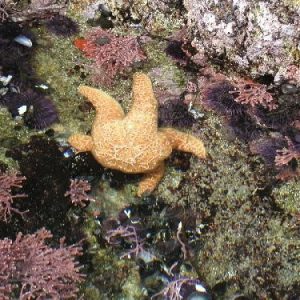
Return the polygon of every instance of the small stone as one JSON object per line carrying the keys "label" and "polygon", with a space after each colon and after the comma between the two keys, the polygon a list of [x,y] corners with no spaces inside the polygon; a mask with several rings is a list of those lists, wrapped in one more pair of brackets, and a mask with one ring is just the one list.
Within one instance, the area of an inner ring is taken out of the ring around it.
{"label": "small stone", "polygon": [[298,92],[298,88],[294,85],[290,84],[283,84],[281,88],[281,89],[284,94],[293,94]]}
{"label": "small stone", "polygon": [[100,37],[96,39],[96,44],[101,46],[104,45],[109,44],[111,40],[110,39],[109,37],[105,36],[101,37]]}

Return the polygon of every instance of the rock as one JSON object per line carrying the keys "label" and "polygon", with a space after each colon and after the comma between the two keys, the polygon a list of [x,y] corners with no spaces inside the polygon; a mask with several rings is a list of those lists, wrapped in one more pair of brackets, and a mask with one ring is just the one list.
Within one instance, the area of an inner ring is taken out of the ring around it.
{"label": "rock", "polygon": [[204,50],[209,56],[216,58],[221,58],[238,67],[240,71],[245,71],[253,76],[262,76],[268,74],[275,76],[280,67],[286,68],[290,65],[296,64],[299,40],[299,16],[296,12],[300,10],[293,1],[268,1],[242,0],[238,1],[234,0],[226,1],[208,0],[204,1],[200,0],[184,0],[184,5],[188,12],[188,24],[193,30],[194,39],[193,43],[199,52]]}

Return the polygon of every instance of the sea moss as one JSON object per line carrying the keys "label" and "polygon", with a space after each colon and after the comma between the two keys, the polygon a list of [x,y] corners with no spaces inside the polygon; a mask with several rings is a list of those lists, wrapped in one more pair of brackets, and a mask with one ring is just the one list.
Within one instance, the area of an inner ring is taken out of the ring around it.
{"label": "sea moss", "polygon": [[288,219],[282,223],[281,217],[272,211],[272,207],[267,203],[261,204],[253,199],[236,210],[216,214],[214,226],[203,238],[203,246],[199,253],[199,272],[204,275],[207,283],[213,288],[217,299],[223,299],[224,294],[230,291],[231,295],[238,293],[242,293],[253,299],[260,298],[264,296],[273,299],[281,299],[285,297],[293,297],[297,292],[296,285],[299,272],[299,264],[295,263],[299,246],[299,241],[296,237],[296,233],[292,230],[292,225]]}
{"label": "sea moss", "polygon": [[29,140],[31,133],[27,127],[23,126],[22,121],[19,122],[13,119],[7,109],[0,107],[0,126],[1,130],[0,145],[0,162],[7,164],[9,168],[17,168],[17,163],[11,159],[6,156],[6,151],[13,148],[21,143]]}
{"label": "sea moss", "polygon": [[[208,160],[200,160],[192,156],[190,159],[190,169],[186,172],[176,171],[181,174],[182,178],[181,182],[176,190],[172,191],[172,196],[164,199],[169,203],[179,203],[190,206],[197,210],[214,210],[221,202],[223,207],[233,208],[240,205],[248,199],[260,186],[263,179],[263,167],[255,157],[249,158],[247,154],[247,147],[235,139],[231,138],[230,135],[222,125],[222,121],[213,114],[206,113],[207,118],[197,123],[193,127],[192,132],[202,139],[209,154]],[[158,189],[158,194],[165,195],[165,191],[168,187],[167,176]]]}
{"label": "sea moss", "polygon": [[78,50],[73,46],[71,38],[66,38],[62,39],[54,36],[46,32],[42,29],[39,29],[39,46],[34,61],[35,70],[40,78],[44,80],[45,84],[49,85],[52,97],[58,109],[61,124],[66,127],[66,130],[79,131],[87,131],[91,125],[93,114],[84,112],[79,109],[80,104],[83,102],[82,98],[78,95],[77,90],[78,86],[84,83],[84,79],[85,75],[83,69],[83,64],[85,61]]}
{"label": "sea moss", "polygon": [[[185,87],[186,83],[186,75],[182,69],[176,66],[173,60],[166,54],[164,50],[167,44],[163,41],[152,40],[144,45],[145,52],[148,58],[148,61],[144,68],[146,71],[150,71],[154,68],[158,67],[168,73],[172,71],[174,80],[180,87]],[[155,83],[156,78],[153,78]]]}
{"label": "sea moss", "polygon": [[165,37],[169,35],[173,32],[179,29],[184,24],[183,21],[182,14],[181,16],[182,9],[181,5],[175,1],[159,1],[137,0],[132,1],[106,0],[106,2],[116,20],[115,19],[115,23],[124,25],[129,24],[140,24],[144,27],[152,34],[163,36]]}
{"label": "sea moss", "polygon": [[281,209],[282,209],[287,213],[293,213],[295,214],[300,212],[300,187],[299,182],[295,181],[285,183],[281,186],[277,187],[273,190],[273,194],[275,201]]}
{"label": "sea moss", "polygon": [[[134,268],[135,263],[124,259],[120,259],[112,253],[110,249],[102,249],[94,253],[92,261],[94,271],[90,273],[89,280],[89,285],[93,286],[94,292],[101,295],[100,299],[141,299],[142,293],[140,285],[139,275],[135,266]],[[100,292],[96,292],[97,289]]]}
{"label": "sea moss", "polygon": [[[97,200],[90,205],[90,210],[96,211],[100,211],[107,216],[111,217],[115,217],[119,212],[122,209],[128,205],[132,202],[136,201],[135,195],[137,191],[138,178],[141,176],[122,176],[122,173],[119,178],[109,178],[110,171],[107,171],[103,176],[100,182],[95,191],[95,196]],[[132,183],[136,183],[135,187]]]}
{"label": "sea moss", "polygon": [[[156,192],[166,202],[173,206],[180,205],[191,208],[197,213],[198,223],[203,225],[203,232],[200,238],[202,246],[194,249],[197,254],[198,271],[204,280],[212,289],[217,300],[232,297],[238,293],[254,299],[265,296],[274,299],[281,299],[295,294],[297,283],[296,279],[299,271],[294,268],[299,245],[293,227],[293,222],[285,219],[285,214],[275,209],[280,198],[278,192],[272,195],[269,183],[274,184],[261,161],[256,157],[249,155],[247,146],[236,139],[226,127],[222,126],[222,121],[214,113],[205,113],[205,117],[194,126],[191,130],[203,140],[209,154],[207,161],[200,160],[192,156],[190,160],[190,169],[184,172],[173,168],[171,164],[167,173]],[[289,186],[285,193],[290,195],[294,204],[298,190],[294,185]],[[282,200],[284,192],[280,188]],[[283,228],[279,228],[280,224],[284,224]],[[176,185],[173,184],[176,177]]]}
{"label": "sea moss", "polygon": [[103,248],[103,242],[100,238],[100,234],[101,228],[98,223],[91,219],[87,219],[85,223],[85,231],[87,242],[89,243],[89,247],[88,251],[90,259],[88,264],[90,269],[86,284],[82,290],[87,299],[126,299],[130,300],[139,299],[144,299],[137,266],[134,261],[119,258],[110,248]]}

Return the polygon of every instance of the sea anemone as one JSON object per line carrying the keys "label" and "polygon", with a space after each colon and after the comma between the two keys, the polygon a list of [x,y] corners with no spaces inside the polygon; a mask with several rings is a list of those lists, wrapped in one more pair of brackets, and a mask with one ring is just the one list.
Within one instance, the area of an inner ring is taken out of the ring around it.
{"label": "sea anemone", "polygon": [[281,137],[263,137],[257,140],[253,140],[250,144],[250,149],[251,153],[256,154],[257,154],[262,157],[264,161],[267,166],[274,166],[275,162],[275,158],[278,150],[283,148],[287,144],[285,139],[284,138],[280,136]]}
{"label": "sea anemone", "polygon": [[195,121],[194,117],[190,114],[188,110],[188,106],[183,102],[183,100],[178,97],[165,102],[165,103],[161,104],[159,110],[159,126],[166,126],[182,128],[190,128],[195,122]]}
{"label": "sea anemone", "polygon": [[66,16],[60,15],[56,15],[51,18],[51,19],[46,21],[45,24],[47,29],[51,32],[58,36],[67,37],[71,36],[72,35],[78,34],[79,30],[79,27],[77,23],[76,23],[70,18]]}
{"label": "sea anemone", "polygon": [[8,92],[1,100],[0,98],[0,103],[8,108],[13,117],[19,117],[23,119],[26,126],[30,128],[39,129],[43,129],[58,121],[58,114],[55,106],[51,99],[48,97],[31,89],[27,89],[25,92],[19,93]]}
{"label": "sea anemone", "polygon": [[183,50],[184,42],[182,41],[174,40],[170,40],[168,43],[166,49],[165,47],[165,52],[177,62],[182,65],[186,65],[189,58],[187,55],[187,53]]}
{"label": "sea anemone", "polygon": [[243,114],[245,115],[240,116],[237,118],[230,118],[225,120],[227,125],[232,132],[234,136],[243,141],[248,142],[258,138],[262,135],[263,131],[247,114]]}
{"label": "sea anemone", "polygon": [[244,107],[240,104],[235,101],[235,97],[230,92],[234,90],[234,86],[228,81],[224,80],[225,81],[219,81],[208,85],[202,92],[202,103],[207,109],[211,109],[224,116],[237,117],[241,116],[244,112]]}

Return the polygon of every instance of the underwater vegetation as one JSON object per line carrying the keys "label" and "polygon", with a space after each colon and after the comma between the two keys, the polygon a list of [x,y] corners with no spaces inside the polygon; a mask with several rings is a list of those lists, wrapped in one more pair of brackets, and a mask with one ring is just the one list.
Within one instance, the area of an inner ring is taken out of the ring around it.
{"label": "underwater vegetation", "polygon": [[23,194],[14,193],[13,190],[19,189],[23,186],[23,182],[26,178],[15,172],[1,172],[0,175],[0,219],[7,223],[11,217],[11,213],[16,213],[22,215],[24,212],[19,211],[18,209],[13,207],[13,202],[17,199],[26,197],[26,194],[22,193]]}
{"label": "underwater vegetation", "polygon": [[94,201],[93,200],[87,193],[91,190],[91,186],[87,180],[79,179],[71,179],[69,189],[64,195],[65,197],[69,197],[73,205],[78,206],[85,207],[90,201]]}
{"label": "underwater vegetation", "polygon": [[[79,182],[79,189],[71,185],[71,191],[69,187],[71,177],[82,176],[89,170],[92,175],[92,162],[87,159],[82,159],[82,163],[77,163],[76,169],[72,168],[74,156],[70,156],[68,152],[56,142],[40,137],[35,137],[27,144],[22,145],[7,154],[18,160],[20,168],[26,177],[13,172],[5,172],[0,177],[0,195],[1,211],[4,215],[1,224],[1,238],[0,243],[1,269],[5,275],[0,284],[0,295],[8,299],[13,295],[18,295],[23,299],[43,297],[66,299],[72,298],[76,299],[78,291],[78,284],[84,280],[77,257],[82,255],[82,245],[76,244],[83,236],[78,226],[68,219],[67,214],[72,206],[72,202],[76,197],[77,204],[87,203],[91,198],[78,199],[87,191],[88,183],[79,179],[74,179],[75,184]],[[25,196],[27,203],[15,203]],[[79,222],[82,217],[79,210],[77,216]],[[71,195],[71,201],[66,200],[67,195]],[[59,246],[49,246],[47,240],[52,240],[51,245]],[[43,226],[51,229],[54,234],[47,230]],[[60,239],[60,236],[67,236],[67,238]],[[84,182],[83,191],[80,190]],[[36,232],[26,234],[23,232]]]}
{"label": "underwater vegetation", "polygon": [[[103,216],[98,218],[99,222],[94,229],[92,234],[97,240],[100,245],[105,245],[110,248],[110,253],[114,253],[124,262],[137,264],[141,280],[140,284],[144,291],[143,295],[139,296],[143,299],[165,299],[164,296],[168,299],[189,299],[189,297],[201,296],[205,299],[211,299],[210,293],[204,283],[198,279],[198,275],[193,268],[194,264],[193,260],[195,247],[200,245],[200,234],[198,231],[196,223],[196,217],[191,210],[187,210],[181,207],[170,207],[154,197],[145,197],[138,203],[127,206],[120,211],[117,217],[113,218]],[[114,297],[118,297],[118,291],[116,288],[113,293]],[[103,259],[103,256],[99,255],[99,260]],[[95,283],[95,278],[91,280]],[[115,269],[114,273],[118,273]]]}
{"label": "underwater vegetation", "polygon": [[255,82],[251,80],[239,79],[234,83],[234,90],[228,92],[235,94],[234,99],[237,103],[239,103],[253,107],[261,106],[262,107],[269,111],[276,109],[278,106],[275,100],[271,94],[266,90],[266,86]]}
{"label": "underwater vegetation", "polygon": [[[198,87],[201,92],[201,96],[195,101],[200,101],[205,108],[216,112],[224,118],[224,122],[232,131],[236,137],[246,142],[250,145],[250,151],[255,154],[259,154],[269,166],[273,166],[273,169],[277,171],[277,178],[288,179],[298,174],[293,171],[292,161],[295,161],[299,154],[297,138],[298,140],[299,130],[296,125],[300,117],[300,108],[297,101],[289,103],[278,103],[283,93],[273,88],[274,97],[267,89],[266,85],[243,79],[233,80],[229,79],[225,75],[216,73],[211,69],[205,69],[199,74],[198,83]],[[289,172],[290,176],[286,175],[289,168]]]}
{"label": "underwater vegetation", "polygon": [[85,55],[94,62],[89,66],[91,74],[91,79],[94,84],[98,84],[106,86],[111,86],[116,76],[122,74],[126,70],[138,63],[146,59],[145,53],[140,46],[137,37],[133,36],[118,36],[108,30],[104,30],[100,28],[95,28],[89,31],[84,39],[79,39],[75,40],[75,46],[82,50]]}
{"label": "underwater vegetation", "polygon": [[300,152],[299,133],[296,138],[297,140],[294,142],[290,139],[287,138],[287,148],[284,148],[278,151],[276,156],[275,161],[276,166],[280,166],[289,164],[290,161],[294,160],[294,161],[298,158],[300,158]]}
{"label": "underwater vegetation", "polygon": [[[7,151],[7,155],[18,161],[20,171],[26,179],[23,184],[22,192],[27,195],[26,202],[20,203],[18,207],[21,211],[28,211],[24,216],[24,220],[18,220],[18,226],[22,227],[23,232],[31,232],[38,228],[45,226],[55,235],[65,236],[72,241],[77,235],[81,236],[79,228],[65,217],[72,206],[72,199],[69,199],[64,195],[70,193],[70,184],[71,180],[82,180],[82,177],[89,175],[100,176],[102,170],[92,158],[83,156],[83,158],[79,155],[69,154],[69,148],[60,146],[57,142],[50,138],[45,138],[34,135],[28,143],[20,145],[12,150]],[[79,190],[77,195],[82,195]],[[75,159],[78,162],[74,164]],[[69,234],[73,231],[73,235]]]}
{"label": "underwater vegetation", "polygon": [[14,295],[20,299],[31,299],[35,298],[40,299],[44,298],[59,299],[76,298],[78,290],[77,284],[83,281],[84,277],[80,272],[81,267],[75,259],[82,254],[82,248],[78,245],[64,246],[64,238],[60,239],[60,248],[53,248],[46,244],[46,240],[52,239],[52,234],[44,228],[33,234],[22,235],[22,233],[18,234],[15,241],[8,239],[0,240],[0,252],[1,258],[0,267],[1,271],[0,296],[2,300],[10,299]]}
{"label": "underwater vegetation", "polygon": [[[212,299],[210,295],[208,294],[206,289],[203,285],[200,280],[191,279],[186,277],[174,277],[163,290],[156,294],[151,297],[151,300],[162,296],[166,299],[178,300],[183,299],[191,299],[196,298],[206,300]],[[190,291],[194,289],[193,293]]]}

